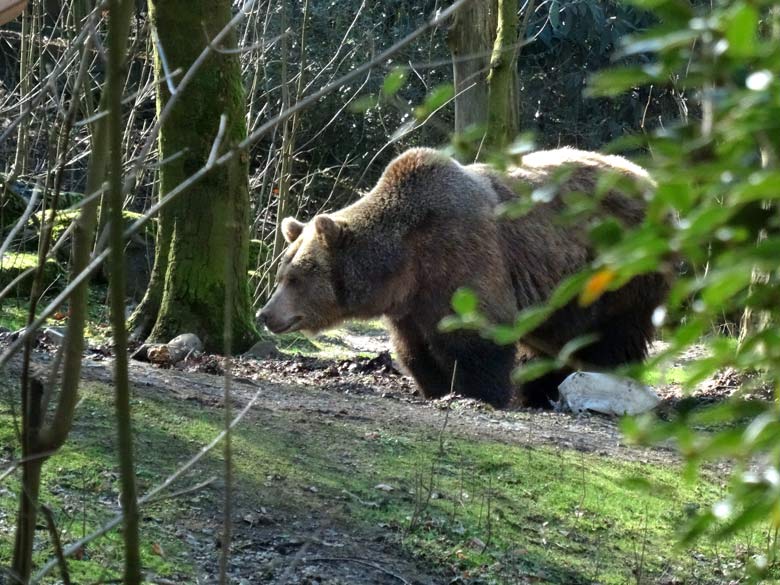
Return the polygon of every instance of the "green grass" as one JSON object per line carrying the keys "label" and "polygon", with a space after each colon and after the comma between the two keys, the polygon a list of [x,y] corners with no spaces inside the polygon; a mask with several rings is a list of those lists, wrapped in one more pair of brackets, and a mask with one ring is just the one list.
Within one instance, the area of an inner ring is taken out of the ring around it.
{"label": "green grass", "polygon": [[[747,533],[717,545],[704,541],[689,550],[676,548],[675,534],[693,508],[709,505],[723,494],[717,481],[684,482],[676,466],[645,462],[618,461],[608,456],[563,448],[514,446],[495,441],[478,441],[409,425],[397,426],[380,421],[302,417],[295,412],[259,410],[238,427],[234,440],[238,505],[329,514],[356,533],[388,532],[407,552],[442,570],[448,578],[460,573],[490,584],[530,580],[542,583],[636,583],[640,571],[646,582],[722,583],[740,576],[750,555],[761,550],[762,534]],[[97,384],[86,385],[69,444],[45,465],[43,498],[54,510],[66,543],[90,531],[115,513],[118,486],[115,460],[113,410],[110,388]],[[133,400],[138,458],[138,481],[141,494],[156,484],[220,432],[222,412],[156,392]],[[193,495],[153,505],[143,512],[142,541],[145,568],[163,577],[192,583],[194,567],[176,528],[197,521],[198,513],[217,518],[221,494],[214,487]],[[117,532],[89,546],[84,559],[70,563],[79,583],[115,578],[121,568],[121,547]],[[15,476],[0,486],[0,527],[0,566],[7,564],[11,555],[13,513],[19,487]],[[7,394],[0,386],[0,454],[18,456]],[[180,489],[221,473],[221,451],[217,449],[171,489]],[[52,554],[44,533],[39,534],[38,563]],[[154,554],[155,545],[161,546],[166,556]],[[389,492],[375,488],[379,484],[391,485]]]}
{"label": "green grass", "polygon": [[261,340],[272,342],[283,355],[299,355],[334,360],[344,359],[362,355],[373,357],[376,352],[367,352],[357,351],[349,339],[350,336],[373,336],[386,333],[384,325],[378,320],[370,320],[368,321],[351,321],[344,324],[339,327],[322,332],[314,336],[308,336],[302,333],[293,333],[278,335],[273,335],[265,331],[261,332]]}
{"label": "green grass", "polygon": [[0,304],[0,327],[4,327],[10,330],[15,331],[25,326],[29,309],[29,302],[20,298],[12,298],[10,299],[5,299]]}
{"label": "green grass", "polygon": [[[86,338],[96,342],[102,342],[110,337],[110,326],[108,322],[107,287],[103,286],[94,286],[90,288],[88,300],[88,316],[85,331]],[[28,298],[17,297],[0,300],[0,326],[15,331],[26,326],[30,304]],[[45,326],[63,327],[67,325],[67,304],[60,308],[61,319],[50,318]],[[50,297],[44,297],[38,304],[39,310],[45,307],[50,301]]]}

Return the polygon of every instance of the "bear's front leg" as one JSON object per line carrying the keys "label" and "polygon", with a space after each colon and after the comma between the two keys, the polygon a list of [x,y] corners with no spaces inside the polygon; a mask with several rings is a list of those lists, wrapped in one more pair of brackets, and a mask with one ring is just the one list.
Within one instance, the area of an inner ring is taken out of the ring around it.
{"label": "bear's front leg", "polygon": [[415,381],[424,397],[430,399],[440,398],[450,392],[451,382],[451,373],[445,372],[433,355],[427,342],[418,326],[410,318],[398,320],[393,320],[388,323],[392,338],[393,346],[401,366]]}
{"label": "bear's front leg", "polygon": [[460,394],[485,401],[498,408],[504,408],[510,403],[513,392],[511,373],[515,364],[516,350],[514,346],[499,346],[474,334],[457,333],[438,336],[433,349],[435,354],[443,356],[455,372],[455,390]]}

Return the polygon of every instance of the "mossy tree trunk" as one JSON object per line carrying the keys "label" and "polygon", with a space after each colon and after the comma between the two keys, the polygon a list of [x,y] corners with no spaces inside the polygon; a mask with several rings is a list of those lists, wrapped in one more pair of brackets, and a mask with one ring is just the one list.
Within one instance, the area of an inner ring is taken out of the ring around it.
{"label": "mossy tree trunk", "polygon": [[470,2],[456,13],[448,30],[447,39],[453,61],[453,82],[456,95],[455,102],[455,133],[462,133],[468,128],[476,125],[485,127],[488,120],[488,89],[487,80],[490,69],[491,51],[493,47],[496,25],[496,0],[479,0]]}
{"label": "mossy tree trunk", "polygon": [[501,148],[507,145],[517,134],[519,127],[519,112],[517,58],[518,24],[518,0],[498,0],[496,34],[490,64],[490,72],[488,76],[488,122],[487,143],[494,148]]}
{"label": "mossy tree trunk", "polygon": [[[247,277],[249,225],[248,158],[244,153],[224,165],[215,168],[191,186],[160,212],[155,264],[147,293],[131,319],[131,329],[136,338],[148,336],[152,341],[166,341],[179,333],[190,332],[200,335],[209,350],[223,351],[225,315],[229,313],[232,323],[232,351],[246,349],[256,336]],[[166,161],[159,170],[160,196],[164,196],[206,164],[213,144],[219,133],[220,117],[226,115],[226,123],[219,153],[223,152],[246,136],[244,91],[238,54],[234,52],[212,52],[180,96],[162,127],[159,138],[159,158]],[[156,31],[169,71],[188,69],[207,44],[231,19],[231,0],[149,0],[150,20]],[[157,83],[157,108],[159,113],[171,97],[159,53],[155,46],[155,72]],[[231,32],[223,43],[226,49],[236,48],[236,34]],[[231,299],[232,309],[225,312],[225,298]],[[180,75],[171,80],[175,87]]]}

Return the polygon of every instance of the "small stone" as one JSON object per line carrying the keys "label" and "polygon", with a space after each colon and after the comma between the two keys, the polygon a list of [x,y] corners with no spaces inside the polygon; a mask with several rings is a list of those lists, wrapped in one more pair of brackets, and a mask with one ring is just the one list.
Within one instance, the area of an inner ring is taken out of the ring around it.
{"label": "small stone", "polygon": [[241,356],[256,359],[265,359],[278,357],[279,353],[274,343],[266,340],[261,340],[256,343]]}

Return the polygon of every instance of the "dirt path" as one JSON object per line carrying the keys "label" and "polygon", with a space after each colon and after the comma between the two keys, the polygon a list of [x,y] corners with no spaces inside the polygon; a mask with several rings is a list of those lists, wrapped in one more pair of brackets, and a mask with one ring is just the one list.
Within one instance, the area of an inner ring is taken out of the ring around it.
{"label": "dirt path", "polygon": [[[398,426],[419,428],[437,432],[446,426],[448,431],[469,438],[481,438],[521,445],[550,445],[634,460],[639,459],[670,461],[676,459],[670,449],[642,449],[624,444],[615,419],[605,417],[529,410],[498,411],[474,400],[451,397],[431,402],[416,396],[410,379],[392,372],[360,373],[360,361],[344,360],[342,369],[314,359],[239,361],[235,366],[232,390],[238,409],[259,392],[255,405],[255,412],[293,412],[323,420],[348,418],[365,422],[366,430]],[[194,399],[215,405],[221,403],[224,386],[224,377],[193,371],[162,369],[148,364],[133,362],[131,370],[131,379],[137,390],[145,393],[172,392],[184,400]],[[85,361],[84,378],[109,383],[111,379],[111,359],[97,362]],[[195,369],[212,369],[209,365],[201,363]],[[295,385],[287,381],[293,374],[297,381]]]}

